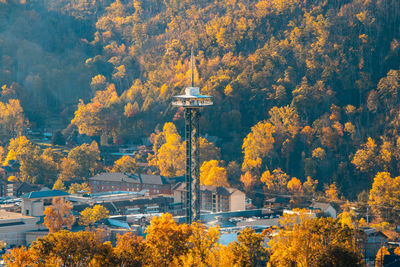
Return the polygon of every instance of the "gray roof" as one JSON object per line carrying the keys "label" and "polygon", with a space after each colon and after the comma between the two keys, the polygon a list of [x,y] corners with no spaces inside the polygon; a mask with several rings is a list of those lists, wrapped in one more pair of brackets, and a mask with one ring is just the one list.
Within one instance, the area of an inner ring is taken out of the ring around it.
{"label": "gray roof", "polygon": [[122,173],[118,172],[112,173],[108,173],[104,172],[97,175],[93,177],[89,178],[89,180],[96,181],[118,182],[134,183],[162,185],[164,184],[168,184],[168,183],[164,177],[159,175],[140,174],[130,173]]}
{"label": "gray roof", "polygon": [[25,198],[31,199],[38,198],[54,197],[63,196],[71,195],[69,193],[59,190],[45,190],[47,191],[42,191],[32,192],[25,194],[20,197]]}
{"label": "gray roof", "polygon": [[320,209],[321,211],[325,211],[330,207],[334,208],[336,210],[330,203],[318,202],[314,202],[311,207],[315,209]]}
{"label": "gray roof", "polygon": [[281,203],[286,204],[290,202],[290,198],[286,197],[276,197],[272,198],[264,201],[267,203]]}
{"label": "gray roof", "polygon": [[139,174],[140,178],[141,176],[142,183],[147,184],[167,184],[167,182],[163,176],[157,175]]}
{"label": "gray roof", "polygon": [[126,173],[114,172],[116,173],[108,173],[104,172],[99,174],[98,174],[95,176],[88,179],[94,181],[99,181],[118,182],[137,183],[141,183],[140,179],[136,175],[136,177]]}
{"label": "gray roof", "polygon": [[[210,186],[201,185],[200,187],[200,191],[205,192],[211,192],[215,193],[219,195],[226,195],[228,196],[237,191],[241,191],[235,188],[222,187]],[[186,183],[184,182],[180,183],[179,183],[173,187],[172,191],[176,190],[181,191],[186,190]]]}

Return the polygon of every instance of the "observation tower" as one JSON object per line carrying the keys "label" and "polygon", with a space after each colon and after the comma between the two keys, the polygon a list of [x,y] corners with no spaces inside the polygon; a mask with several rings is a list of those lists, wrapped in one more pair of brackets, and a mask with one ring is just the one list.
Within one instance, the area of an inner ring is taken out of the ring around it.
{"label": "observation tower", "polygon": [[184,108],[185,122],[186,157],[186,171],[185,175],[186,187],[186,201],[185,205],[186,213],[186,223],[189,224],[200,219],[200,160],[199,137],[199,127],[200,109],[204,107],[213,105],[211,98],[211,96],[205,95],[201,95],[199,87],[194,87],[194,64],[193,47],[191,53],[191,87],[186,87],[184,95],[179,95],[175,96],[172,105]]}

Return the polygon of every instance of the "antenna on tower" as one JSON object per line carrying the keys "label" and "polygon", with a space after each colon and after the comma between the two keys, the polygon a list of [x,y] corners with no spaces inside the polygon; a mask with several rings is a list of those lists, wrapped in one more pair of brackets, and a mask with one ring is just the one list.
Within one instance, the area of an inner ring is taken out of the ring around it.
{"label": "antenna on tower", "polygon": [[192,45],[191,52],[191,87],[194,87],[194,52],[193,47]]}

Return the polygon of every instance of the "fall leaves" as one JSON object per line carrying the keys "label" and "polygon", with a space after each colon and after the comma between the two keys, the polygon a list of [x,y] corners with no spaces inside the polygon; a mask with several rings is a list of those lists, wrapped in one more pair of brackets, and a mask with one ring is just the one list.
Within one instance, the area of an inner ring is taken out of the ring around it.
{"label": "fall leaves", "polygon": [[71,211],[73,206],[71,202],[67,202],[62,198],[54,198],[51,206],[46,207],[44,214],[45,215],[44,219],[44,223],[49,230],[50,233],[58,232],[62,229],[66,228],[71,229],[71,228],[75,221],[75,218]]}
{"label": "fall leaves", "polygon": [[[66,230],[51,233],[43,238],[39,238],[28,248],[23,247],[14,249],[3,257],[8,266],[53,266],[57,264],[64,266],[202,266],[247,266],[252,267],[269,265],[274,266],[324,266],[328,262],[333,266],[363,266],[361,248],[356,237],[357,230],[332,218],[312,218],[302,210],[298,211],[291,215],[285,214],[280,221],[281,228],[269,228],[258,234],[254,229],[246,228],[238,233],[236,240],[225,246],[218,243],[221,234],[218,226],[208,227],[199,222],[195,222],[190,225],[176,223],[170,214],[164,214],[159,217],[154,217],[146,231],[147,235],[145,240],[129,232],[123,235],[118,235],[116,245],[112,246],[110,242],[104,240],[105,234],[102,229],[94,229],[90,231],[70,232]],[[264,244],[268,240],[268,249]]]}
{"label": "fall leaves", "polygon": [[154,217],[146,231],[147,235],[145,240],[129,232],[123,235],[118,235],[115,247],[111,246],[110,242],[104,242],[104,233],[100,229],[84,232],[71,232],[64,230],[53,232],[48,235],[33,242],[29,248],[22,247],[12,250],[10,254],[6,254],[4,258],[8,266],[22,266],[26,265],[33,266],[56,266],[105,266],[226,266],[257,266],[261,263],[266,263],[266,250],[263,246],[265,236],[257,233],[251,229],[244,229],[238,236],[237,240],[226,247],[217,243],[220,237],[219,226],[208,227],[196,221],[190,225],[176,223],[170,214],[163,214],[160,218]]}
{"label": "fall leaves", "polygon": [[[154,133],[151,137],[153,144],[153,155],[149,155],[148,159],[149,165],[157,166],[160,171],[160,174],[167,177],[179,176],[184,174],[186,149],[185,142],[182,142],[175,126],[173,123],[166,123],[163,128],[163,132]],[[219,149],[212,143],[208,141],[204,138],[200,137],[199,141],[200,151],[200,183],[204,185],[223,186],[228,186],[227,175],[227,171],[221,164],[219,160],[220,154]]]}
{"label": "fall leaves", "polygon": [[285,215],[281,221],[282,229],[275,235],[271,236],[269,243],[271,256],[270,257],[270,262],[272,266],[326,266],[329,261],[329,266],[364,266],[362,258],[361,249],[355,242],[355,238],[356,232],[346,225],[342,226],[339,221],[331,218],[318,218],[312,219],[302,211],[298,211],[298,215]]}

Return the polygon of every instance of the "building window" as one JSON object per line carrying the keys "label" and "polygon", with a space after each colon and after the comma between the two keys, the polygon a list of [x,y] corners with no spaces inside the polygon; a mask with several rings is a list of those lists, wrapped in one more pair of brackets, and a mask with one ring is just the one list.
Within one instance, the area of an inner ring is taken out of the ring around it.
{"label": "building window", "polygon": [[214,193],[212,196],[212,211],[215,212],[216,212],[216,196]]}

